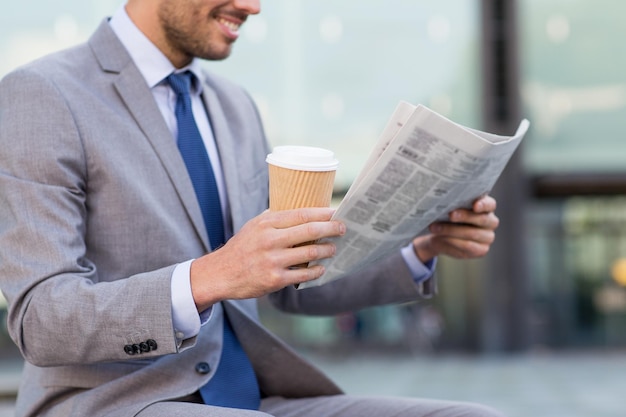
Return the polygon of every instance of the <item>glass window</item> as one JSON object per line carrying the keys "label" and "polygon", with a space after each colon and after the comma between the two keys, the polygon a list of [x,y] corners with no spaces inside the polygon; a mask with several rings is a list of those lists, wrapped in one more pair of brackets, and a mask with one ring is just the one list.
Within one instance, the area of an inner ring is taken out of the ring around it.
{"label": "glass window", "polygon": [[[524,146],[525,165],[531,174],[603,173],[624,171],[626,154],[623,138],[626,134],[626,61],[623,52],[622,40],[626,34],[626,3],[616,0],[520,0],[520,8],[522,56],[521,86],[524,105],[533,124],[531,132]],[[626,263],[625,202],[623,196],[582,197],[574,196],[533,201],[529,207],[529,264],[533,313],[534,336],[538,344],[552,346],[623,346],[626,342],[623,330],[626,319]]]}
{"label": "glass window", "polygon": [[522,92],[524,104],[533,123],[532,131],[525,144],[525,164],[531,172],[620,171],[625,168],[626,148],[623,143],[626,130],[626,58],[623,52],[623,40],[626,35],[626,3],[618,0],[521,0],[520,5],[522,58]]}
{"label": "glass window", "polygon": [[17,2],[6,2],[0,15],[0,52],[3,58],[0,62],[0,77],[17,66],[30,61],[50,52],[71,46],[85,40],[97,26],[104,17],[111,14],[123,0],[65,0],[58,2],[47,2],[35,0],[24,0]]}

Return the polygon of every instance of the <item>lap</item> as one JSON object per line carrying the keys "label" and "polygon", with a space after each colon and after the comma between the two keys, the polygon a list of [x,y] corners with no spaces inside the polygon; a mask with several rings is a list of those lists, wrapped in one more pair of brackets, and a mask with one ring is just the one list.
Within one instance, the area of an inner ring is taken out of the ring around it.
{"label": "lap", "polygon": [[170,401],[155,403],[147,407],[134,417],[272,417],[262,411],[243,410],[221,407],[210,406],[203,404]]}
{"label": "lap", "polygon": [[505,417],[501,413],[488,407],[477,404],[461,402],[455,402],[425,399],[400,397],[387,397],[338,395],[334,396],[299,399],[286,399],[275,397],[264,399],[261,405],[262,410],[275,417],[427,417]]}
{"label": "lap", "polygon": [[263,400],[259,411],[232,409],[185,402],[162,402],[153,404],[139,413],[136,417],[286,417],[504,417],[504,415],[490,408],[477,404],[402,397],[386,397],[338,395],[331,396],[295,399],[287,399],[279,397],[271,397]]}

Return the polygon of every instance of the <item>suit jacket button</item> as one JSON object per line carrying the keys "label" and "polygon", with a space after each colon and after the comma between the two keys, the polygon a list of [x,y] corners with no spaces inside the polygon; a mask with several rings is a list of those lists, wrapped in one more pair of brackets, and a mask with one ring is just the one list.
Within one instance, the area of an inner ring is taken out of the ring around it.
{"label": "suit jacket button", "polygon": [[150,350],[154,351],[155,349],[156,351],[158,346],[157,343],[154,339],[148,339],[146,342]]}
{"label": "suit jacket button", "polygon": [[149,345],[145,342],[141,342],[139,345],[140,351],[143,353],[149,352],[150,350],[150,349]]}
{"label": "suit jacket button", "polygon": [[134,354],[139,354],[141,353],[141,349],[139,345],[140,344],[134,344],[133,343],[132,348],[134,352]]}
{"label": "suit jacket button", "polygon": [[124,346],[124,351],[129,355],[134,355],[135,353],[134,348],[133,350],[133,345],[129,344]]}
{"label": "suit jacket button", "polygon": [[196,372],[202,375],[210,373],[210,365],[206,362],[199,362],[195,367]]}

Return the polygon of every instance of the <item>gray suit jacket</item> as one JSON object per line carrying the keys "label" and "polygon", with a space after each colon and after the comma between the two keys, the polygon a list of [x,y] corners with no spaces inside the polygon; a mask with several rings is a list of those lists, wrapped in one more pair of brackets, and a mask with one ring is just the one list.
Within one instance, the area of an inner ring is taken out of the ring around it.
{"label": "gray suit jacket", "polygon": [[[132,416],[151,404],[193,393],[212,376],[195,372],[196,363],[207,362],[214,369],[221,350],[221,316],[226,311],[255,368],[264,396],[302,397],[341,393],[338,387],[271,334],[259,323],[255,300],[230,301],[214,306],[213,317],[196,338],[184,342],[182,351],[173,333],[170,288],[171,273],[176,264],[209,252],[208,239],[196,198],[182,159],[141,74],[105,21],[86,44],[44,58],[8,74],[0,84],[0,287],[9,302],[8,322],[10,334],[27,361],[17,404],[17,416]],[[268,149],[256,107],[244,91],[219,77],[206,75],[204,96],[221,158],[235,231],[267,207],[268,185],[265,159]],[[378,304],[411,300],[420,296],[399,254],[358,275],[317,288],[299,291],[289,287],[269,297],[276,306],[287,311],[312,314],[331,314]],[[130,357],[124,347],[151,339],[157,342],[157,349]]]}

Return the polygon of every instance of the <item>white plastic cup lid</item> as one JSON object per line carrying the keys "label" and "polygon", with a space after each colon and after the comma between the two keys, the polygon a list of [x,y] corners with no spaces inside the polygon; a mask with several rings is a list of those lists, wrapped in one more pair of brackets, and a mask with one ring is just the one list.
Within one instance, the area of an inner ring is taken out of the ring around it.
{"label": "white plastic cup lid", "polygon": [[266,162],[273,165],[288,169],[306,171],[332,171],[336,170],[339,164],[332,151],[322,148],[303,146],[275,146],[271,154],[267,155]]}

